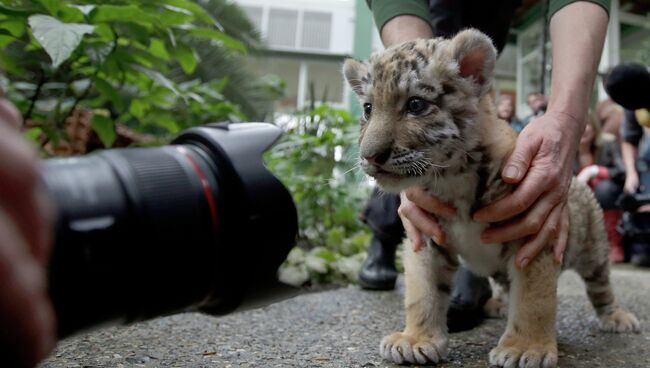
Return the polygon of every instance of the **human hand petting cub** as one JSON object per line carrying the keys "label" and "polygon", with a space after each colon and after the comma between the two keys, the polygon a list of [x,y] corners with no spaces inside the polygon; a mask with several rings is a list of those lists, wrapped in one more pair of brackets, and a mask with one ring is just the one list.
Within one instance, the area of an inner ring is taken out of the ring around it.
{"label": "human hand petting cub", "polygon": [[[550,111],[525,128],[519,137],[515,148],[502,170],[502,177],[505,182],[518,185],[516,189],[505,197],[477,211],[474,215],[474,221],[492,223],[506,221],[498,226],[487,229],[482,235],[482,240],[486,243],[502,243],[526,238],[526,242],[519,251],[516,258],[518,266],[525,268],[535,256],[548,245],[552,245],[556,261],[561,262],[567,241],[568,233],[568,212],[566,208],[566,199],[572,176],[571,163],[576,151],[579,138],[579,128],[567,131],[561,127],[580,126],[570,115]],[[408,236],[417,252],[423,245],[422,234],[432,238],[438,245],[445,246],[446,234],[437,221],[438,217],[448,218],[455,214],[454,208],[440,201],[420,188],[412,188],[400,194],[402,201],[399,212]]]}

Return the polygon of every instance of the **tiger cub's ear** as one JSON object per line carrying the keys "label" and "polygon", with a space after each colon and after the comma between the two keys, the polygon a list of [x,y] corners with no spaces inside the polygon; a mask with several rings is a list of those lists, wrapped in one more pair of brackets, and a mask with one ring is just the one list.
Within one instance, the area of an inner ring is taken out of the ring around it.
{"label": "tiger cub's ear", "polygon": [[490,90],[493,75],[496,62],[497,52],[491,40],[488,36],[477,30],[473,29],[468,29],[458,33],[451,41],[449,47],[452,58],[457,61],[459,68],[459,73],[461,77],[471,79],[477,86],[477,95],[482,96]]}
{"label": "tiger cub's ear", "polygon": [[351,87],[354,92],[359,96],[364,96],[366,93],[367,86],[369,83],[370,75],[369,70],[369,66],[368,62],[364,61],[360,61],[353,59],[346,59],[343,65],[343,73],[347,81]]}

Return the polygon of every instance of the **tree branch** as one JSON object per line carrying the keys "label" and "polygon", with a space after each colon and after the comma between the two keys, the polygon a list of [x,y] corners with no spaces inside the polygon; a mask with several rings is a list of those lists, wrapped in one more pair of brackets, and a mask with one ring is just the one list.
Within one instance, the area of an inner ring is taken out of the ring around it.
{"label": "tree branch", "polygon": [[41,72],[38,84],[35,92],[31,99],[30,105],[27,111],[24,116],[23,121],[23,127],[25,127],[26,123],[26,121],[30,119],[32,115],[34,109],[42,88],[45,83],[46,83],[47,79],[44,72],[42,70]]}

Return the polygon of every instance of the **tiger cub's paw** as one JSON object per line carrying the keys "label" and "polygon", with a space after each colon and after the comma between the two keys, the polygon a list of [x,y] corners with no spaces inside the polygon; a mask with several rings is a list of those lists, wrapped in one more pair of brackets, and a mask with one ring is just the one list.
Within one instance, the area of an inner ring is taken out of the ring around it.
{"label": "tiger cub's paw", "polygon": [[624,332],[640,332],[640,323],[634,315],[620,307],[618,307],[611,313],[600,317],[601,326],[600,327],[602,331],[619,333]]}
{"label": "tiger cub's paw", "polygon": [[383,338],[380,345],[380,353],[383,358],[398,364],[411,363],[417,364],[438,363],[446,358],[448,338],[439,338],[423,336],[416,337],[397,332]]}
{"label": "tiger cub's paw", "polygon": [[513,336],[502,340],[496,348],[492,349],[489,355],[489,359],[490,367],[517,368],[556,368],[558,357],[556,342],[541,343],[518,338]]}
{"label": "tiger cub's paw", "polygon": [[506,318],[508,311],[508,304],[499,298],[491,297],[486,303],[483,308],[485,315],[489,318]]}

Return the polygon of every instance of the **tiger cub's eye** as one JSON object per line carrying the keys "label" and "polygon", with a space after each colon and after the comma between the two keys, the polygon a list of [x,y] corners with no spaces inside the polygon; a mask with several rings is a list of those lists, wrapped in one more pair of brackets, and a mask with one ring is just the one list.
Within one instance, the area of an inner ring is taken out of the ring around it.
{"label": "tiger cub's eye", "polygon": [[429,105],[430,104],[426,101],[418,97],[413,97],[408,100],[406,105],[406,109],[409,114],[416,115],[416,116],[421,114],[426,110]]}
{"label": "tiger cub's eye", "polygon": [[366,120],[369,119],[372,111],[372,104],[368,103],[366,103],[363,105],[364,113],[364,117]]}

